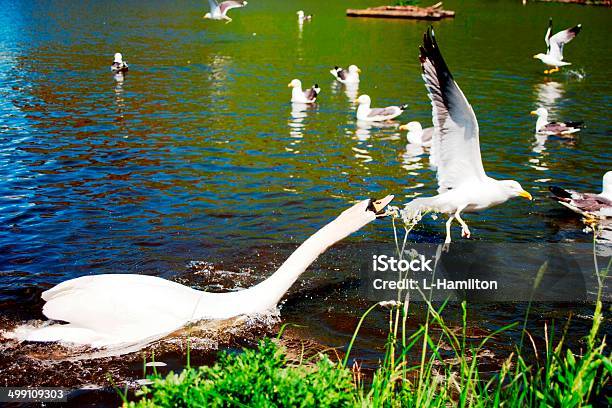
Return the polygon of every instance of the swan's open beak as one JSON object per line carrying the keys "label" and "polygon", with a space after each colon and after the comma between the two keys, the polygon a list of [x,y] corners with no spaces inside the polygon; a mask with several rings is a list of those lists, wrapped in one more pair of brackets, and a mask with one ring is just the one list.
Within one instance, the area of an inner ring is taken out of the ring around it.
{"label": "swan's open beak", "polygon": [[533,199],[532,195],[528,192],[524,190],[520,192],[517,194],[521,197],[523,197],[529,199],[531,202]]}
{"label": "swan's open beak", "polygon": [[388,204],[394,199],[394,195],[389,195],[381,199],[370,199],[370,202],[367,208],[367,210],[374,212],[378,216],[385,216],[385,209]]}

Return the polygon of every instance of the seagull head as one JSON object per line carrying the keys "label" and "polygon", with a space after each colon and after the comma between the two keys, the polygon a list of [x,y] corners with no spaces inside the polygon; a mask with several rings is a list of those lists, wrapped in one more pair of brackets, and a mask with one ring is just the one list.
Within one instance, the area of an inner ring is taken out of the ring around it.
{"label": "seagull head", "polygon": [[612,171],[609,171],[604,174],[603,179],[603,186],[602,193],[601,195],[611,200],[612,200]]}
{"label": "seagull head", "polygon": [[547,54],[539,53],[532,56],[534,57],[532,58],[536,59],[543,60],[543,59],[546,55]]}
{"label": "seagull head", "polygon": [[517,181],[513,180],[504,180],[500,181],[502,188],[504,192],[509,198],[516,197],[522,197],[527,199],[531,201],[533,198],[530,193],[524,190],[521,185]]}
{"label": "seagull head", "polygon": [[546,108],[541,107],[534,111],[531,111],[530,113],[531,115],[535,115],[542,118],[547,119],[548,115],[548,112]]}
{"label": "seagull head", "polygon": [[121,53],[115,53],[114,56],[114,62],[117,63],[121,63],[123,62],[122,55]]}
{"label": "seagull head", "polygon": [[288,87],[293,88],[301,89],[302,85],[301,81],[298,79],[293,79],[288,85]]}
{"label": "seagull head", "polygon": [[350,65],[348,68],[349,73],[361,73],[361,69],[356,66],[357,65]]}
{"label": "seagull head", "polygon": [[299,18],[303,18],[304,16],[304,11],[302,10],[298,10],[296,14],[297,14]]}
{"label": "seagull head", "polygon": [[209,12],[208,12],[202,17],[205,19],[212,19],[212,14]]}
{"label": "seagull head", "polygon": [[364,94],[358,97],[357,102],[360,105],[365,105],[369,106],[371,103],[371,99],[368,95]]}
{"label": "seagull head", "polygon": [[422,131],[422,127],[419,121],[413,121],[399,127],[400,130],[406,130],[409,132],[420,132]]}

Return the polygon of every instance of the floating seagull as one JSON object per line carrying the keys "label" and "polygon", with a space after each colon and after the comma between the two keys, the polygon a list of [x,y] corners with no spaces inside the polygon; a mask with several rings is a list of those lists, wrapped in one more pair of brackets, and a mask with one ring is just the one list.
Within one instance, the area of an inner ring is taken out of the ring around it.
{"label": "floating seagull", "polygon": [[340,82],[346,84],[350,84],[359,83],[360,79],[359,75],[361,71],[356,65],[350,65],[347,71],[340,67],[335,67],[329,72]]}
{"label": "floating seagull", "polygon": [[384,108],[370,108],[371,102],[371,98],[367,95],[363,94],[357,99],[358,107],[356,114],[358,120],[369,122],[382,122],[394,119],[403,113],[403,111],[407,109],[407,105],[397,106],[391,106]]}
{"label": "floating seagull", "polygon": [[311,88],[306,91],[302,91],[302,82],[298,79],[293,79],[287,86],[292,88],[292,94],[291,103],[305,103],[309,104],[311,103],[315,103],[318,96],[321,91],[318,84],[314,84]]}
{"label": "floating seagull", "polygon": [[418,198],[408,203],[401,214],[406,222],[417,221],[424,211],[432,211],[449,214],[449,218],[446,224],[446,244],[451,242],[450,226],[455,218],[462,227],[462,236],[469,238],[471,234],[467,225],[460,216],[461,212],[471,212],[483,210],[505,202],[512,197],[524,197],[531,200],[531,195],[523,189],[519,183],[513,180],[496,180],[486,175],[482,162],[479,143],[479,129],[476,117],[471,106],[455,81],[441,54],[434,36],[433,28],[429,28],[424,35],[423,44],[420,48],[420,58],[424,79],[432,104],[432,114],[434,126],[433,146],[437,151],[437,176],[439,188],[437,197]]}
{"label": "floating seagull", "polygon": [[554,194],[553,199],[573,211],[584,216],[589,218],[593,217],[602,219],[612,217],[612,171],[607,171],[603,177],[603,188],[601,194],[589,193],[583,193],[570,190],[566,190],[562,188],[553,186],[548,189]]}
{"label": "floating seagull", "polygon": [[46,302],[42,310],[46,317],[58,322],[35,329],[18,328],[11,336],[23,341],[75,343],[99,348],[142,346],[177,330],[190,323],[206,319],[227,319],[238,316],[264,314],[274,310],[287,291],[307,268],[329,247],[378,218],[387,216],[385,208],[394,197],[388,196],[380,200],[364,200],[352,206],[309,238],[300,246],[291,255],[274,274],[262,282],[247,289],[223,293],[204,292],[155,276],[128,274],[110,274],[80,277],[66,281],[44,292],[41,297]]}
{"label": "floating seagull", "polygon": [[221,20],[226,20],[226,24],[233,20],[227,16],[227,12],[231,9],[244,7],[249,3],[246,1],[236,1],[232,0],[226,1],[219,3],[215,0],[209,0],[210,9],[211,11],[205,14],[204,17],[206,19]]}
{"label": "floating seagull", "polygon": [[434,129],[433,127],[423,129],[421,124],[417,121],[413,121],[399,127],[400,130],[408,130],[407,139],[409,143],[422,146],[427,147],[431,146]]}
{"label": "floating seagull", "polygon": [[551,74],[560,70],[560,66],[572,65],[570,63],[563,61],[563,49],[564,45],[571,41],[581,30],[581,23],[575,26],[559,32],[551,36],[552,32],[552,17],[549,21],[549,26],[545,36],[545,40],[547,47],[547,54],[539,53],[533,56],[533,58],[540,59],[545,64],[554,68],[544,71],[545,74]]}
{"label": "floating seagull", "polygon": [[533,115],[537,115],[538,117],[536,124],[536,133],[548,135],[568,135],[581,131],[580,127],[583,126],[583,122],[548,122],[548,112],[546,108],[539,107],[536,111],[529,112]]}
{"label": "floating seagull", "polygon": [[300,10],[296,13],[298,17],[298,21],[301,25],[304,21],[308,21],[312,20],[312,15],[305,15],[304,11],[302,10]]}
{"label": "floating seagull", "polygon": [[122,54],[120,53],[115,53],[114,58],[114,60],[110,68],[112,72],[116,74],[119,73],[124,73],[128,71],[129,69],[127,62],[123,61]]}

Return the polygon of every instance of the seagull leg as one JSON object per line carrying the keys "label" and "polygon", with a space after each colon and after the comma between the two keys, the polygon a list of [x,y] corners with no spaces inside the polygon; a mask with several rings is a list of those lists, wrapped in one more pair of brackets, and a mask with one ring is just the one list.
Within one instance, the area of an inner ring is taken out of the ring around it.
{"label": "seagull leg", "polygon": [[446,235],[445,244],[450,244],[451,242],[451,225],[455,217],[455,215],[451,215],[446,223]]}
{"label": "seagull leg", "polygon": [[231,21],[232,23],[232,19],[229,16],[225,15],[224,18],[226,20],[226,24],[230,23]]}
{"label": "seagull leg", "polygon": [[457,210],[457,211],[454,216],[458,221],[462,227],[462,237],[469,238],[470,238],[471,234],[471,233],[467,225],[464,220],[460,217],[460,210]]}

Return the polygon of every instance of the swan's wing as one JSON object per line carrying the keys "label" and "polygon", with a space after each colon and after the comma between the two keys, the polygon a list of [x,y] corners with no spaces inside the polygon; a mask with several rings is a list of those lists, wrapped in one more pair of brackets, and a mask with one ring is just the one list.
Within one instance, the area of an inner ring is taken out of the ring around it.
{"label": "swan's wing", "polygon": [[549,23],[547,31],[545,37],[545,42],[547,46],[547,53],[551,52],[550,51],[550,38],[552,34],[552,26],[553,28],[552,18],[549,18]]}
{"label": "swan's wing", "polygon": [[563,51],[564,45],[571,41],[580,32],[581,28],[581,24],[580,24],[559,32],[552,36],[549,41],[550,42],[549,49],[549,55],[558,60],[561,61],[563,60]]}
{"label": "swan's wing", "polygon": [[423,73],[423,78],[426,84],[432,104],[432,113],[434,128],[434,142],[436,153],[437,175],[440,193],[447,191],[458,186],[463,183],[475,180],[482,181],[486,179],[481,157],[479,142],[479,129],[476,117],[471,106],[454,80],[441,54],[434,36],[433,28],[430,28],[424,35],[423,44],[420,48],[420,57]]}
{"label": "swan's wing", "polygon": [[46,302],[42,312],[50,319],[66,322],[72,326],[93,331],[102,335],[124,337],[128,334],[141,330],[147,326],[153,331],[171,330],[183,325],[193,318],[193,314],[198,304],[200,293],[183,285],[153,276],[112,274],[104,275],[87,276],[66,281],[43,293],[43,298]]}
{"label": "swan's wing", "polygon": [[220,9],[222,14],[226,14],[228,10],[235,8],[238,8],[246,6],[246,2],[244,1],[240,1],[228,0],[230,1],[225,1],[219,4]]}

